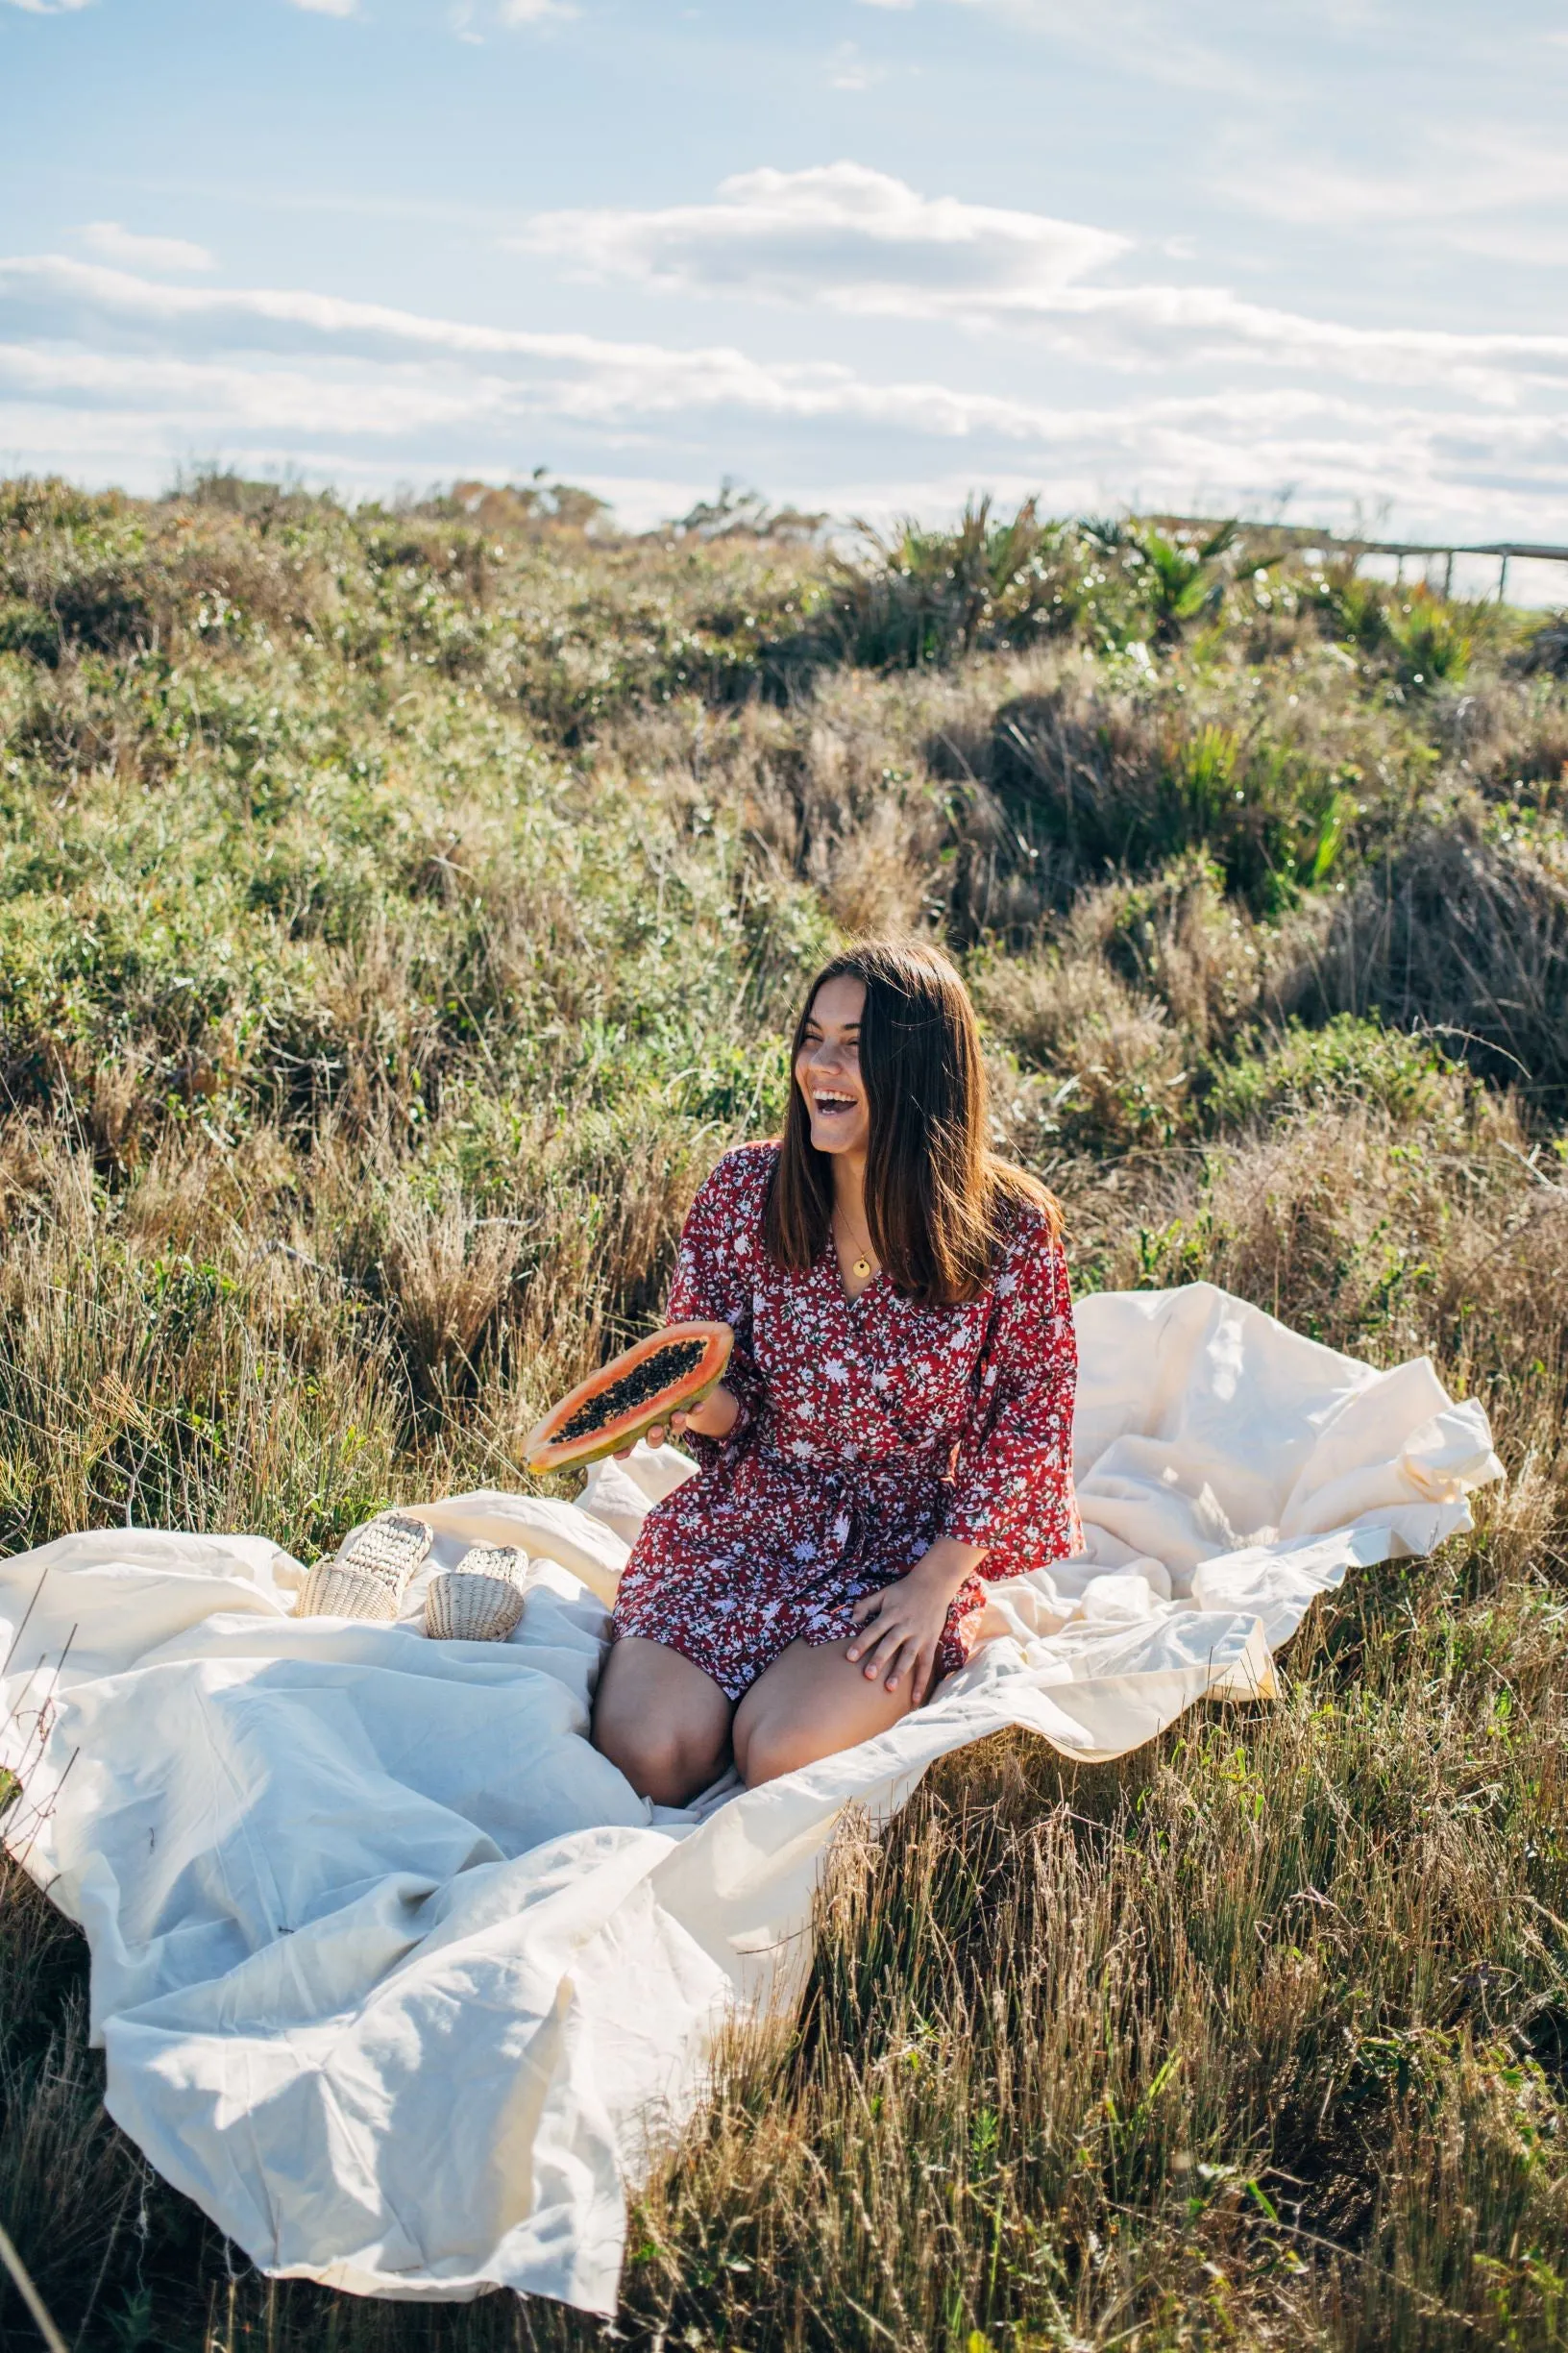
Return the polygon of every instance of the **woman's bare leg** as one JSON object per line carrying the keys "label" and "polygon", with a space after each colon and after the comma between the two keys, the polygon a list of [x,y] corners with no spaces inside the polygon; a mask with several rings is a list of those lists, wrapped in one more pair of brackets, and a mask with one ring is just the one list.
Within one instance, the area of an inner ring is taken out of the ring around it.
{"label": "woman's bare leg", "polygon": [[747,1785],[751,1787],[854,1745],[891,1728],[911,1710],[910,1682],[906,1676],[895,1692],[889,1694],[881,1678],[868,1681],[863,1667],[846,1660],[846,1639],[816,1647],[798,1639],[790,1645],[746,1694],[736,1710],[732,1729],[736,1764]]}
{"label": "woman's bare leg", "polygon": [[682,1806],[719,1777],[728,1760],[733,1705],[716,1681],[678,1652],[649,1639],[627,1635],[613,1642],[601,1671],[594,1703],[591,1738],[595,1747],[618,1767],[639,1795],[661,1804]]}

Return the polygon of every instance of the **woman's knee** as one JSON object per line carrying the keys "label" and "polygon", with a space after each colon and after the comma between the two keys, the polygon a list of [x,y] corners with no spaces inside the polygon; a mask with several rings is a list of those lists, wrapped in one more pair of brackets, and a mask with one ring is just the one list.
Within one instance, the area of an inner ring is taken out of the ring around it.
{"label": "woman's knee", "polygon": [[786,1714],[759,1711],[747,1724],[737,1726],[735,1739],[735,1761],[742,1779],[748,1788],[754,1788],[817,1760],[823,1752],[810,1726],[791,1721]]}
{"label": "woman's knee", "polygon": [[657,1724],[604,1721],[596,1713],[592,1733],[593,1744],[624,1776],[640,1796],[657,1804],[682,1805],[717,1777],[724,1759],[710,1741],[696,1741],[676,1727]]}
{"label": "woman's knee", "polygon": [[728,1757],[730,1705],[717,1683],[681,1654],[656,1643],[632,1637],[616,1640],[605,1659],[595,1697],[591,1736],[594,1746],[619,1769],[640,1796],[661,1804],[682,1805],[718,1777]]}
{"label": "woman's knee", "polygon": [[786,1740],[776,1741],[764,1734],[747,1745],[745,1762],[740,1769],[746,1787],[755,1788],[796,1770],[799,1764],[811,1760],[796,1753],[795,1745]]}

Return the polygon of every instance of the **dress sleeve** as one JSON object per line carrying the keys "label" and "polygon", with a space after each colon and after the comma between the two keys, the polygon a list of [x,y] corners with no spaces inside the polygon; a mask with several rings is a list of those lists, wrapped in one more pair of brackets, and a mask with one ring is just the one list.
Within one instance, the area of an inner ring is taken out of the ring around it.
{"label": "dress sleeve", "polygon": [[761,1206],[764,1188],[755,1170],[732,1155],[720,1163],[701,1187],[685,1220],[667,1303],[666,1321],[718,1321],[730,1325],[736,1339],[722,1382],[739,1404],[740,1411],[728,1436],[721,1442],[687,1432],[681,1438],[704,1467],[736,1457],[761,1408],[764,1384],[751,1348],[753,1282],[761,1245]]}
{"label": "dress sleeve", "polygon": [[1065,1251],[1041,1224],[1025,1230],[1014,1242],[994,1287],[996,1310],[981,1359],[976,1405],[957,1453],[943,1530],[953,1538],[989,1548],[978,1573],[989,1579],[1007,1577],[1071,1555],[1081,1548],[1082,1536],[1073,1489],[1071,1447],[1077,1356]]}

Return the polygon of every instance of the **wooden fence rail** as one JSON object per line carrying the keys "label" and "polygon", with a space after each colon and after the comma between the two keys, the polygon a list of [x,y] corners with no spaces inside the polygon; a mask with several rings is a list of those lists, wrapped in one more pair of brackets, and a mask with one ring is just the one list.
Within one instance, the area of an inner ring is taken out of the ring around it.
{"label": "wooden fence rail", "polygon": [[1506,598],[1509,561],[1513,558],[1568,563],[1568,547],[1537,543],[1513,542],[1450,546],[1427,544],[1367,541],[1337,543],[1358,555],[1371,552],[1398,557],[1402,578],[1404,561],[1409,557],[1444,556],[1444,596],[1451,594],[1455,558],[1459,555],[1499,558],[1498,601]]}
{"label": "wooden fence rail", "polygon": [[[1252,525],[1243,527],[1249,536],[1271,534],[1290,548],[1316,549],[1350,557],[1353,567],[1362,556],[1374,554],[1398,558],[1400,579],[1406,559],[1444,557],[1444,597],[1451,595],[1455,561],[1460,555],[1499,560],[1498,601],[1506,598],[1509,561],[1516,559],[1568,563],[1568,546],[1525,542],[1501,542],[1481,544],[1429,543],[1341,536],[1297,525]],[[1179,517],[1157,518],[1165,527],[1212,531],[1217,527],[1212,520]]]}

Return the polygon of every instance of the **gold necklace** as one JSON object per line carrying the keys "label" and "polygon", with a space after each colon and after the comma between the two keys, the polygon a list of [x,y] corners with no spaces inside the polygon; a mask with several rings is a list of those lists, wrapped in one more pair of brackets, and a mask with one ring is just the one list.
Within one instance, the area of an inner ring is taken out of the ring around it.
{"label": "gold necklace", "polygon": [[[851,1272],[856,1279],[862,1281],[869,1280],[877,1269],[875,1261],[870,1253],[870,1241],[868,1237],[868,1250],[851,1260]],[[835,1223],[839,1215],[835,1212]]]}

